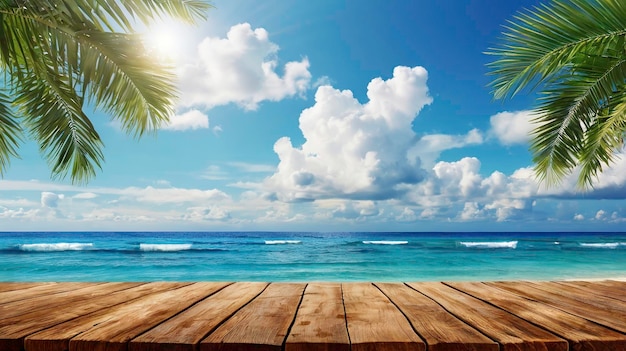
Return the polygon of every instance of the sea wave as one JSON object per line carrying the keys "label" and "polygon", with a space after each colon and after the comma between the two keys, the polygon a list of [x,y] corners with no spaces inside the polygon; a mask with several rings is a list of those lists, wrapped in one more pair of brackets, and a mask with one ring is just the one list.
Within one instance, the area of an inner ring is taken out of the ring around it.
{"label": "sea wave", "polygon": [[408,244],[408,241],[362,241],[363,244],[383,245],[403,245]]}
{"label": "sea wave", "polygon": [[192,244],[156,244],[140,243],[139,247],[140,251],[149,252],[172,252],[189,250],[192,248]]}
{"label": "sea wave", "polygon": [[93,243],[34,243],[32,244],[24,244],[18,245],[20,251],[26,251],[43,252],[60,251],[78,251],[88,249],[93,247]]}
{"label": "sea wave", "polygon": [[276,245],[295,244],[301,244],[301,241],[299,240],[266,240],[264,241],[266,245]]}
{"label": "sea wave", "polygon": [[500,242],[460,242],[459,244],[468,248],[509,248],[514,249],[517,247],[518,241],[504,241]]}
{"label": "sea wave", "polygon": [[580,243],[581,248],[582,247],[593,248],[603,248],[614,249],[621,245],[620,244],[620,243],[615,242],[613,243]]}

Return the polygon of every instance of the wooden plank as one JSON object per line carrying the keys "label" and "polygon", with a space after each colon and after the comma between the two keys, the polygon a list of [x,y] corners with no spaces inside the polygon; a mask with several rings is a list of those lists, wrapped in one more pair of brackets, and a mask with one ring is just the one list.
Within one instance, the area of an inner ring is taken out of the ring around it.
{"label": "wooden plank", "polygon": [[474,350],[499,351],[499,345],[475,329],[452,315],[442,307],[431,299],[425,296],[403,284],[395,284],[389,283],[381,284],[377,283],[376,285],[404,314],[409,320],[413,327],[426,342],[429,351],[470,351]]}
{"label": "wooden plank", "polygon": [[619,286],[613,285],[608,285],[600,283],[593,282],[579,281],[574,281],[570,282],[557,282],[558,284],[567,286],[575,288],[584,292],[588,295],[591,294],[591,296],[601,295],[607,297],[615,299],[626,302],[626,285]]}
{"label": "wooden plank", "polygon": [[12,303],[4,304],[0,305],[0,319],[6,319],[33,312],[43,310],[47,313],[67,305],[79,304],[90,299],[95,299],[118,291],[125,290],[142,284],[140,283],[104,283],[106,284],[91,285],[78,289],[62,292],[52,295],[37,296],[29,299],[16,301]]}
{"label": "wooden plank", "polygon": [[[510,291],[533,300],[548,304],[580,317],[587,319],[622,332],[626,332],[626,312],[618,300],[588,295],[583,299],[576,297],[568,291],[568,294],[560,294],[551,289],[546,285],[528,282],[529,283],[513,282],[495,282],[486,284]],[[559,290],[563,293],[563,288]]]}
{"label": "wooden plank", "polygon": [[20,282],[0,282],[0,292],[3,292],[15,290],[21,290],[33,287],[40,286],[56,284],[57,283],[51,282],[34,283]]}
{"label": "wooden plank", "polygon": [[87,301],[80,304],[62,306],[51,311],[37,311],[12,318],[0,320],[0,350],[21,350],[24,343],[24,338],[29,335],[58,324],[92,312],[142,296],[159,291],[171,289],[190,284],[191,283],[151,283],[138,286],[138,287],[116,292],[109,295]]}
{"label": "wooden plank", "polygon": [[370,283],[352,283],[343,285],[343,292],[348,330],[353,351],[366,350],[370,351],[377,350],[426,350],[425,344],[415,332],[407,319],[380,290]]}
{"label": "wooden plank", "polygon": [[235,283],[199,302],[190,308],[162,323],[131,341],[129,351],[181,351],[185,350],[193,351],[198,343],[206,336],[243,306],[255,298],[267,287],[268,283]]}
{"label": "wooden plank", "polygon": [[130,340],[176,314],[224,287],[228,283],[195,283],[173,289],[158,292],[88,314],[51,327],[43,331],[28,337],[25,341],[25,348],[30,351],[42,350],[51,351],[56,350],[60,351],[65,350],[82,351],[105,350],[110,351],[127,350],[127,344]]}
{"label": "wooden plank", "polygon": [[51,296],[60,293],[102,284],[103,283],[83,283],[74,282],[70,283],[43,284],[20,290],[14,290],[2,292],[0,294],[0,304],[4,304],[16,301],[24,300],[41,296]]}
{"label": "wooden plank", "polygon": [[[536,288],[544,291],[574,299],[578,301],[596,306],[603,309],[618,310],[626,313],[626,301],[617,300],[611,297],[601,296],[602,285],[597,286],[597,292],[594,291],[592,295],[588,292],[579,288],[554,282],[531,282],[530,285]],[[591,295],[594,297],[590,299]]]}
{"label": "wooden plank", "polygon": [[263,351],[268,350],[277,351],[281,349],[295,316],[298,305],[301,300],[305,284],[274,283],[268,286],[263,293],[225,322],[199,344],[199,351],[218,350],[222,351],[231,350],[242,350],[251,348],[257,351]]}
{"label": "wooden plank", "polygon": [[459,291],[440,283],[410,283],[409,286],[433,299],[458,318],[469,324],[500,344],[503,351],[548,350],[568,351],[568,344],[565,340],[518,317]]}
{"label": "wooden plank", "polygon": [[342,296],[342,289],[341,284],[330,284],[314,283],[307,286],[294,323],[285,344],[285,351],[328,351],[332,350],[343,351],[350,351],[350,345]]}
{"label": "wooden plank", "polygon": [[546,304],[530,300],[509,292],[477,282],[467,283],[452,283],[448,285],[503,309],[566,339],[570,344],[570,350],[611,350],[626,349],[626,335],[622,334],[601,326],[586,319],[578,317]]}

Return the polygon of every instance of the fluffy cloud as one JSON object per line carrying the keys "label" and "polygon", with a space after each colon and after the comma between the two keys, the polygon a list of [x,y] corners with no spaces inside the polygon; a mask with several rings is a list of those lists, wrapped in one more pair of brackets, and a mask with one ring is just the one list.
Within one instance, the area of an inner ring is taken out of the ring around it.
{"label": "fluffy cloud", "polygon": [[147,202],[160,204],[171,203],[185,203],[194,202],[217,201],[227,200],[231,198],[225,193],[217,189],[207,190],[194,189],[176,188],[156,188],[149,186],[145,188],[128,188],[124,189],[123,193],[126,198],[141,202]]}
{"label": "fluffy cloud", "polygon": [[86,192],[84,193],[80,193],[73,196],[71,197],[74,199],[87,199],[87,200],[96,198],[98,195],[94,193],[90,192]]}
{"label": "fluffy cloud", "polygon": [[416,136],[412,129],[411,123],[422,107],[432,102],[426,83],[428,74],[423,67],[395,67],[392,78],[388,80],[377,78],[369,82],[367,95],[370,101],[365,104],[360,104],[349,90],[340,91],[328,86],[319,87],[315,96],[315,105],[303,111],[300,116],[300,128],[306,141],[301,147],[294,147],[288,137],[280,138],[273,147],[280,160],[276,173],[265,182],[266,187],[276,192],[279,199],[287,201],[304,201],[331,197],[374,200],[392,197],[396,192],[395,185],[416,183],[422,179],[424,172],[419,159],[410,157],[409,151],[415,146]]}
{"label": "fluffy cloud", "polygon": [[415,158],[419,158],[424,167],[432,167],[443,151],[458,148],[462,148],[471,145],[481,144],[483,141],[482,133],[477,129],[473,129],[465,135],[456,135],[432,134],[423,136],[408,152],[410,159]]}
{"label": "fluffy cloud", "polygon": [[248,22],[231,27],[226,38],[206,38],[198,47],[198,60],[193,64],[185,66],[180,74],[181,102],[184,106],[196,105],[210,107],[234,103],[251,110],[256,109],[259,102],[266,100],[276,101],[305,92],[310,84],[311,76],[308,59],[304,58],[300,61],[292,61],[285,64],[282,77],[277,73],[278,65],[277,53],[280,47],[269,40],[268,32],[262,28],[252,29]]}
{"label": "fluffy cloud", "polygon": [[50,208],[54,208],[58,207],[58,205],[59,201],[63,199],[65,195],[61,194],[57,194],[50,192],[42,192],[41,195],[41,203],[42,207]]}
{"label": "fluffy cloud", "polygon": [[524,168],[517,171],[509,176],[497,171],[486,177],[480,174],[481,162],[475,157],[466,157],[458,161],[450,162],[439,161],[428,173],[424,181],[411,186],[403,198],[407,202],[429,210],[427,214],[429,218],[440,216],[449,216],[462,221],[490,219],[498,221],[505,221],[522,218],[531,213],[533,206],[533,201],[536,196],[538,187],[531,170]]}
{"label": "fluffy cloud", "polygon": [[208,116],[201,112],[195,109],[193,109],[180,115],[176,115],[170,118],[169,124],[163,126],[162,129],[166,130],[179,131],[201,129],[209,129],[209,121]]}
{"label": "fluffy cloud", "polygon": [[473,220],[481,218],[483,216],[482,212],[479,208],[479,204],[476,202],[466,202],[464,205],[462,212],[460,214],[460,218],[463,220]]}
{"label": "fluffy cloud", "polygon": [[491,116],[490,120],[491,128],[490,134],[496,137],[503,145],[524,144],[529,143],[530,133],[534,127],[530,120],[535,117],[532,111],[517,111],[515,112],[502,112],[495,115]]}
{"label": "fluffy cloud", "polygon": [[216,207],[192,207],[188,209],[188,213],[183,218],[194,221],[217,220],[225,220],[230,218],[230,215],[228,211],[222,208]]}

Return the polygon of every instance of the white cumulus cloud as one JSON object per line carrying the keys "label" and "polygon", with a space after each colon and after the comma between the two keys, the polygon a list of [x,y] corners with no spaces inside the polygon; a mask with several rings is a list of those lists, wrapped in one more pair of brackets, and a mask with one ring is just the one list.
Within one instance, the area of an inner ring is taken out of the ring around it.
{"label": "white cumulus cloud", "polygon": [[432,134],[423,136],[409,151],[409,158],[419,158],[424,167],[432,167],[443,151],[458,148],[462,148],[471,145],[481,144],[483,141],[482,133],[477,129],[473,129],[465,135]]}
{"label": "white cumulus cloud", "polygon": [[368,103],[360,104],[349,90],[340,91],[330,86],[319,87],[315,96],[315,104],[300,114],[300,128],[306,140],[301,147],[294,146],[288,137],[280,138],[273,147],[280,160],[276,173],[266,180],[265,187],[276,192],[279,199],[287,201],[302,201],[333,197],[376,200],[392,197],[396,191],[395,186],[404,183],[412,184],[422,180],[423,173],[419,160],[410,157],[409,151],[415,144],[416,136],[412,129],[412,122],[421,109],[433,101],[428,93],[426,69],[420,67],[411,68],[399,66],[394,69],[392,78],[387,80],[379,78],[373,79],[368,86]]}
{"label": "white cumulus cloud", "polygon": [[180,131],[188,130],[205,129],[209,129],[209,119],[207,115],[195,109],[193,109],[182,114],[178,114],[170,118],[170,122],[161,128],[165,130]]}
{"label": "white cumulus cloud", "polygon": [[490,133],[498,139],[503,145],[524,144],[529,143],[530,136],[530,132],[534,129],[535,125],[530,122],[536,116],[533,111],[524,110],[526,111],[505,112],[501,112],[490,117],[491,130]]}
{"label": "white cumulus cloud", "polygon": [[[265,100],[278,101],[286,97],[304,93],[310,85],[311,76],[307,57],[297,61],[287,62],[283,67],[279,67],[277,55],[280,46],[270,41],[268,32],[262,28],[252,29],[249,23],[243,23],[231,27],[225,38],[206,37],[198,47],[198,58],[196,62],[185,66],[180,74],[181,102],[184,106],[198,105],[210,108],[215,106],[235,103],[249,110],[257,109],[258,103]],[[282,75],[276,72],[281,71]]]}
{"label": "white cumulus cloud", "polygon": [[42,192],[41,195],[41,203],[42,207],[53,208],[59,207],[58,206],[59,201],[63,199],[65,195],[61,194],[57,194],[50,192]]}

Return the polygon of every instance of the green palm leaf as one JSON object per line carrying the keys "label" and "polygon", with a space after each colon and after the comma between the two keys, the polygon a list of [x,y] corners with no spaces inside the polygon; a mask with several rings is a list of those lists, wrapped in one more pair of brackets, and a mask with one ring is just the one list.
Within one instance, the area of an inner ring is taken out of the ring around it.
{"label": "green palm leaf", "polygon": [[11,157],[17,157],[17,151],[22,131],[17,121],[17,118],[12,109],[12,102],[7,95],[0,91],[0,175],[2,175],[3,170],[7,168]]}
{"label": "green palm leaf", "polygon": [[15,156],[21,128],[13,112],[13,105],[23,118],[23,126],[40,144],[41,150],[50,163],[54,177],[64,177],[69,173],[73,182],[84,182],[92,178],[103,163],[102,142],[84,110],[84,104],[88,103],[108,113],[120,121],[125,131],[136,136],[155,131],[172,113],[177,94],[172,67],[154,62],[148,56],[139,37],[133,33],[135,25],[140,22],[146,24],[158,18],[168,16],[191,22],[205,18],[209,3],[198,0],[38,0],[34,1],[0,0],[0,69],[5,72],[9,95],[15,97],[12,101],[6,96],[0,95],[0,132],[6,130],[0,138],[0,173],[7,168],[9,156]]}
{"label": "green palm leaf", "polygon": [[615,154],[623,145],[622,135],[626,130],[623,100],[626,80],[625,46],[626,26],[626,2],[618,0],[554,0],[547,4],[518,14],[509,24],[501,45],[487,53],[498,57],[488,65],[495,78],[492,83],[494,97],[499,98],[509,98],[527,88],[540,90],[536,108],[539,117],[534,120],[536,127],[532,134],[531,149],[539,178],[552,186],[576,169],[580,169],[578,184],[582,188],[591,186],[601,170],[612,163]]}

